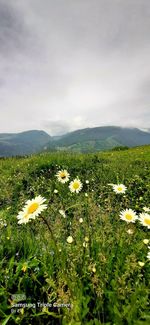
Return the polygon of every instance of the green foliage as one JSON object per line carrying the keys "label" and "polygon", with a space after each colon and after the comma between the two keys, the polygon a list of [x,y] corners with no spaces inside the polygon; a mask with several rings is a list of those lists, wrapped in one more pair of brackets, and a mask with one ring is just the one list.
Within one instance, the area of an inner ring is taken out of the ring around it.
{"label": "green foliage", "polygon": [[[2,324],[20,324],[27,325],[31,324],[94,325],[102,324],[107,325],[148,325],[150,320],[149,305],[150,264],[146,257],[148,249],[142,240],[146,238],[150,239],[149,230],[138,222],[129,225],[119,218],[120,211],[127,208],[135,210],[138,214],[142,212],[144,206],[149,207],[150,189],[150,146],[132,149],[83,155],[79,154],[70,154],[65,152],[40,154],[26,158],[0,159],[1,179],[0,203],[1,207],[0,216],[0,279],[1,283],[0,294],[0,316]],[[40,216],[26,224],[18,225],[16,217],[26,201],[38,195],[45,197],[47,201],[48,207]],[[55,176],[59,169],[67,169],[70,174],[70,181],[78,176],[83,184],[82,192],[76,194],[69,192],[68,183],[62,185]],[[113,192],[110,183],[123,183],[128,187],[125,195],[118,195]],[[66,240],[70,234],[73,238],[73,244],[68,244]],[[58,212],[61,208],[66,214],[66,219]],[[138,264],[139,260],[145,263],[143,267]],[[129,228],[134,234],[128,233]],[[78,222],[81,217],[83,222]],[[89,179],[89,185],[85,181]],[[50,306],[44,306],[44,302]],[[56,188],[58,193],[53,192]],[[48,223],[48,227],[44,220]]]}

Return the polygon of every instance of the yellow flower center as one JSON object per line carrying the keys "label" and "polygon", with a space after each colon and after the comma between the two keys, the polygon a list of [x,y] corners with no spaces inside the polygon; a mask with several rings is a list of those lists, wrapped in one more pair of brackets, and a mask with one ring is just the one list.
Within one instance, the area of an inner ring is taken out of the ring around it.
{"label": "yellow flower center", "polygon": [[126,214],[125,217],[127,220],[132,220],[132,218],[133,218],[131,214]]}
{"label": "yellow flower center", "polygon": [[118,191],[122,191],[122,187],[118,187]]}
{"label": "yellow flower center", "polygon": [[39,206],[39,204],[35,202],[36,203],[33,203],[29,206],[28,211],[29,214],[34,213],[37,209]]}
{"label": "yellow flower center", "polygon": [[150,226],[150,219],[146,218],[145,217],[144,221],[146,224]]}
{"label": "yellow flower center", "polygon": [[78,182],[74,182],[73,187],[75,190],[79,188],[80,184]]}
{"label": "yellow flower center", "polygon": [[67,178],[66,177],[66,174],[65,173],[61,173],[60,177],[63,179]]}

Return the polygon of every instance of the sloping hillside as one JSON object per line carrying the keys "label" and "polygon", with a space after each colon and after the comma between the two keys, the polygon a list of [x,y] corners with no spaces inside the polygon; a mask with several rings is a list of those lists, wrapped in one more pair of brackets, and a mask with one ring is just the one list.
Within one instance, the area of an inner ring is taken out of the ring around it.
{"label": "sloping hillside", "polygon": [[51,137],[45,132],[44,131],[32,130],[33,131],[28,131],[20,133],[12,134],[0,134],[0,157],[7,156],[25,155],[34,153],[39,151],[43,149],[43,148],[47,143],[51,141]]}
{"label": "sloping hillside", "polygon": [[63,148],[64,149],[68,149],[72,151],[76,151],[87,152],[104,150],[111,149],[117,146],[125,146],[132,147],[146,144],[150,144],[150,132],[145,132],[136,128],[132,129],[133,128],[126,128],[111,126],[107,126],[109,127],[104,127],[88,128],[80,130],[75,131],[67,134],[63,136],[57,141],[55,141],[55,146],[59,149]]}

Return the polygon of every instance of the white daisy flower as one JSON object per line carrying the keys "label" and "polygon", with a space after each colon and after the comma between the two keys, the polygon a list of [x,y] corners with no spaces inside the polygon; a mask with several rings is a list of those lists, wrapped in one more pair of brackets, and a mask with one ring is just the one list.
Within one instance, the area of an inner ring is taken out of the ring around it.
{"label": "white daisy flower", "polygon": [[81,190],[83,186],[83,185],[79,179],[77,178],[76,178],[69,184],[69,188],[72,193],[75,192],[75,193],[79,193]]}
{"label": "white daisy flower", "polygon": [[73,241],[73,237],[72,236],[68,236],[67,241],[70,245]]}
{"label": "white daisy flower", "polygon": [[54,193],[57,194],[58,192],[58,190],[56,189],[54,189]]}
{"label": "white daisy flower", "polygon": [[118,185],[115,184],[111,186],[113,187],[113,189],[116,194],[119,194],[117,193],[121,194],[126,192],[127,188],[125,185],[121,184],[116,184]]}
{"label": "white daisy flower", "polygon": [[150,208],[146,207],[143,207],[143,210],[146,212],[150,212]]}
{"label": "white daisy flower", "polygon": [[58,173],[56,175],[57,178],[59,182],[64,183],[68,182],[70,175],[67,171],[68,170],[62,170],[58,171]]}
{"label": "white daisy flower", "polygon": [[65,219],[66,217],[66,215],[64,210],[59,210],[59,212]]}
{"label": "white daisy flower", "polygon": [[34,199],[30,200],[27,201],[23,210],[18,214],[17,219],[19,219],[18,223],[20,224],[22,223],[26,223],[31,219],[35,219],[35,217],[39,215],[41,212],[47,208],[47,205],[43,203],[47,200],[45,199],[39,195],[40,196],[35,197]]}
{"label": "white daisy flower", "polygon": [[147,260],[148,258],[150,261],[150,252],[148,252],[147,256]]}
{"label": "white daisy flower", "polygon": [[79,221],[81,223],[83,223],[83,218],[80,218]]}
{"label": "white daisy flower", "polygon": [[145,264],[144,262],[138,261],[139,266],[143,267]]}
{"label": "white daisy flower", "polygon": [[136,214],[136,212],[131,209],[127,209],[122,211],[121,211],[120,215],[120,219],[126,221],[128,223],[132,222],[134,223],[137,219],[138,218]]}
{"label": "white daisy flower", "polygon": [[18,221],[19,219],[18,224],[22,224],[25,223],[25,224],[29,222],[29,220],[30,222],[32,218],[33,219],[31,214],[27,214],[25,211],[21,211],[21,213],[20,211],[17,217]]}
{"label": "white daisy flower", "polygon": [[128,229],[127,232],[127,233],[132,235],[134,232],[132,229]]}
{"label": "white daisy flower", "polygon": [[84,248],[88,247],[88,246],[87,242],[83,242],[83,246]]}
{"label": "white daisy flower", "polygon": [[148,227],[149,230],[150,228],[150,214],[146,213],[141,213],[140,215],[140,219],[139,220],[142,225]]}
{"label": "white daisy flower", "polygon": [[145,239],[144,238],[143,243],[147,245],[149,243],[149,239]]}

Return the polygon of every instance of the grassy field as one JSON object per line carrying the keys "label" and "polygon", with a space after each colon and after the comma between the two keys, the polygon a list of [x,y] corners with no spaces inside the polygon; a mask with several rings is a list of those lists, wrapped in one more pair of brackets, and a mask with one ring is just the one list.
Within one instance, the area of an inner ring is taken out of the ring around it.
{"label": "grassy field", "polygon": [[[32,324],[95,325],[101,324],[110,325],[123,325],[127,324],[140,325],[150,325],[150,306],[149,302],[150,288],[150,261],[147,257],[150,243],[143,239],[150,239],[149,228],[141,224],[139,220],[134,223],[125,221],[120,219],[120,212],[126,209],[133,209],[139,217],[145,207],[150,208],[150,145],[118,152],[113,151],[86,155],[64,153],[42,154],[25,158],[1,159],[0,164],[1,175],[0,182],[1,191],[0,196],[0,234],[0,276],[1,280],[0,295],[0,312],[1,324],[19,324],[28,325]],[[40,195],[46,199],[47,208],[36,218],[25,224],[18,224],[17,216],[27,201]],[[83,185],[82,190],[78,193],[71,193],[69,183],[78,176]],[[56,173],[65,168],[70,175],[69,181],[63,184],[57,180]],[[127,188],[125,194],[115,193],[112,186],[107,184],[124,184]],[[59,210],[65,213],[64,217]]]}

